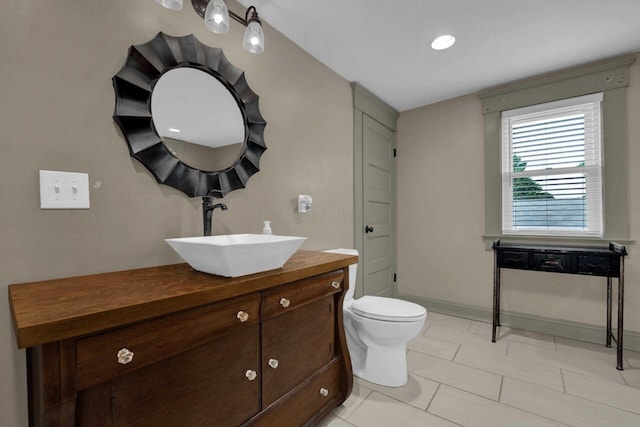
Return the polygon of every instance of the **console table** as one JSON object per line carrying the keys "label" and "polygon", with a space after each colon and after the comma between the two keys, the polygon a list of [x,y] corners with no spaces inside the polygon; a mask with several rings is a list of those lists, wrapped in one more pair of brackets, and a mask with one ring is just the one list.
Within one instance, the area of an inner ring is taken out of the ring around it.
{"label": "console table", "polygon": [[[492,342],[496,342],[496,330],[500,323],[500,272],[502,268],[553,272],[557,273],[574,274],[607,277],[607,292],[606,347],[611,347],[612,337],[617,345],[617,369],[622,371],[623,339],[624,281],[624,258],[627,254],[626,248],[622,245],[615,243],[610,243],[608,247],[546,246],[541,245],[501,244],[499,239],[493,242],[494,258],[494,286]],[[612,278],[618,278],[618,317],[617,338],[612,335]]]}

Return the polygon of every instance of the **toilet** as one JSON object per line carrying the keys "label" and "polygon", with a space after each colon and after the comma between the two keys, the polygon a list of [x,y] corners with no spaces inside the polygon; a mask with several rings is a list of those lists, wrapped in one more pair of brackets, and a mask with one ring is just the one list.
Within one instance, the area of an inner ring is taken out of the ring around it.
{"label": "toilet", "polygon": [[[392,298],[372,296],[364,296],[358,299],[354,299],[357,270],[357,264],[349,265],[349,287],[343,302],[345,332],[354,375],[367,381],[384,386],[397,387],[405,385],[408,379],[407,372],[406,343],[417,336],[423,328],[427,315],[426,309],[418,304]],[[331,249],[324,252],[352,255],[359,255],[356,249]]]}

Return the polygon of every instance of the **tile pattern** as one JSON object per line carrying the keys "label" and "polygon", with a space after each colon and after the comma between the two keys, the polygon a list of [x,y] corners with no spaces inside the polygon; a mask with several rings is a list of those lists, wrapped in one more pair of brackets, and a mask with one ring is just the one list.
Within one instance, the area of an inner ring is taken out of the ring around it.
{"label": "tile pattern", "polygon": [[502,426],[640,426],[640,352],[625,351],[624,372],[615,370],[615,349],[568,339],[502,327],[496,344],[490,342],[491,324],[429,312],[425,327],[419,336],[409,343],[407,356],[409,373],[409,384],[399,388],[382,387],[355,377],[353,391],[349,399],[321,423],[321,427]]}

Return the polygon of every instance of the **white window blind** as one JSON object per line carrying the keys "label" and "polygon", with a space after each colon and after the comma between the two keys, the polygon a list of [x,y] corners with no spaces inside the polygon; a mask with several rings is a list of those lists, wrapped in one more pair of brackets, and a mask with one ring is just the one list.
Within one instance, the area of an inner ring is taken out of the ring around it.
{"label": "white window blind", "polygon": [[603,236],[601,121],[602,93],[579,97],[502,112],[502,230],[504,234],[599,237]]}

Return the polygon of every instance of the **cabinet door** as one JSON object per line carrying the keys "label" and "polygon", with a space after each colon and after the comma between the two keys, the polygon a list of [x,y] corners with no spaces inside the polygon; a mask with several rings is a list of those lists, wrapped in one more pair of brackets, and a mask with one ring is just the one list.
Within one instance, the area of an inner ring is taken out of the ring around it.
{"label": "cabinet door", "polygon": [[[207,343],[228,329],[243,328],[259,322],[260,295],[255,293],[149,320],[76,340],[76,387],[81,390],[110,380],[122,375],[126,375],[143,367],[157,363],[170,357]],[[121,350],[132,352],[133,356],[130,360],[123,364],[118,356]]]}
{"label": "cabinet door", "polygon": [[319,300],[263,322],[263,358],[262,362],[263,382],[263,408],[265,408],[332,360],[335,352],[334,339],[335,317],[334,297],[330,295]]}
{"label": "cabinet door", "polygon": [[112,381],[112,413],[114,426],[184,427],[211,426],[236,426],[260,411],[260,377],[254,377],[246,371],[260,372],[259,349],[259,324],[240,331],[229,333],[209,343],[121,377]]}

